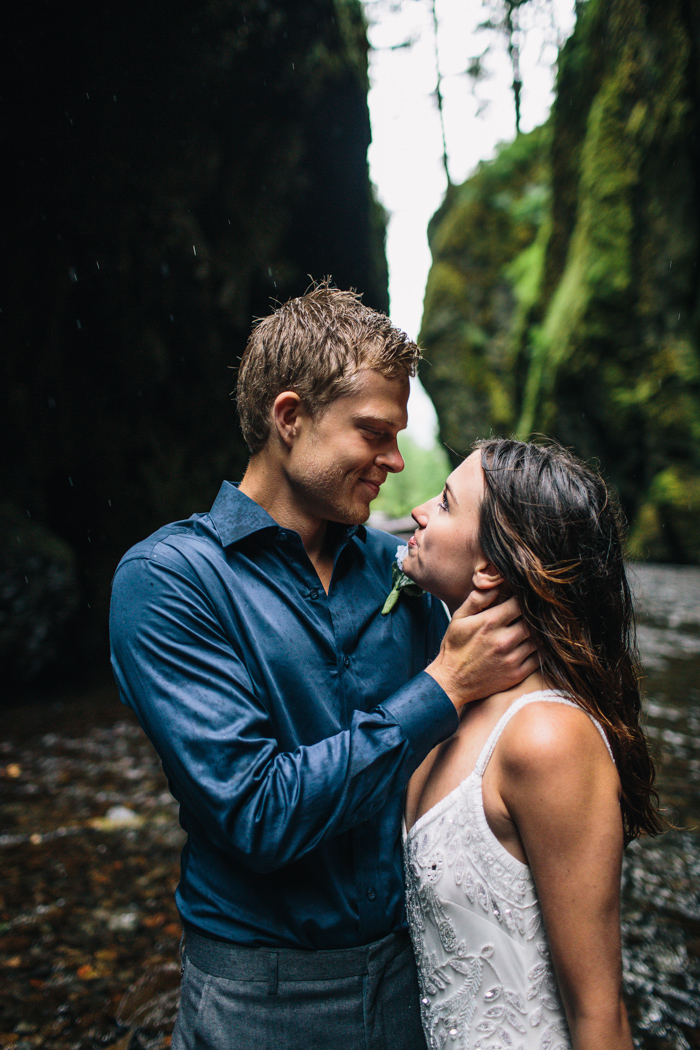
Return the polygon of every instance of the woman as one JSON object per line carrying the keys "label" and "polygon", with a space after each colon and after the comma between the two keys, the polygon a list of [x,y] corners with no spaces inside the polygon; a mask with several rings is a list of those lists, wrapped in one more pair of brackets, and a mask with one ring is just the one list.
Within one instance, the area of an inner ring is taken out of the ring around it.
{"label": "woman", "polygon": [[632,1042],[622,997],[619,899],[623,846],[641,832],[661,831],[653,767],[639,723],[640,698],[632,645],[632,609],[615,512],[602,479],[562,449],[493,438],[486,441],[450,475],[442,495],[413,511],[418,527],[409,543],[402,570],[420,586],[439,596],[453,613],[473,588],[495,588],[500,598],[515,594],[539,652],[540,668],[517,687],[466,707],[456,734],[433,751],[414,774],[407,792],[405,846],[408,912],[421,981],[423,1025],[431,1048],[541,1050],[631,1050]]}

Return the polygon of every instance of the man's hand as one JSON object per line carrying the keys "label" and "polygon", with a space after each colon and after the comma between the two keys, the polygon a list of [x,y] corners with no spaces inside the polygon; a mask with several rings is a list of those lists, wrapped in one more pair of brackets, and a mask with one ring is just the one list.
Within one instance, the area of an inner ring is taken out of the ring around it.
{"label": "man's hand", "polygon": [[489,590],[473,590],[465,602],[455,612],[443,640],[439,654],[426,670],[445,691],[459,712],[467,703],[513,687],[539,668],[539,662],[527,627],[523,621],[515,598],[510,598],[500,604],[494,604],[499,595],[496,588]]}

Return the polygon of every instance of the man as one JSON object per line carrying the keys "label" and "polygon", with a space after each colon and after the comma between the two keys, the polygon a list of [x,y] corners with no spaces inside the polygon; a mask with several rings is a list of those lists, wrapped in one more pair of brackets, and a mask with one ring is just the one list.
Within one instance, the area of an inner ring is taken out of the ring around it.
{"label": "man", "polygon": [[475,596],[455,617],[440,645],[447,620],[439,601],[403,596],[386,616],[380,612],[390,586],[396,539],[362,526],[387,474],[404,469],[396,434],[406,426],[409,376],[415,373],[419,349],[385,317],[363,306],[358,295],[322,285],[280,307],[255,327],[239,369],[238,408],[251,459],[239,488],[224,482],[211,511],[165,527],[127,553],[115,574],[111,619],[113,665],[122,700],[134,709],[161,758],[187,834],[177,898],[185,932],[182,998],[173,1048],[331,1047],[415,1050],[422,1046],[416,978],[404,920],[400,830],[403,790],[412,772],[433,746],[454,732],[462,704],[517,681],[532,670],[531,650],[512,601],[487,609],[488,597]]}

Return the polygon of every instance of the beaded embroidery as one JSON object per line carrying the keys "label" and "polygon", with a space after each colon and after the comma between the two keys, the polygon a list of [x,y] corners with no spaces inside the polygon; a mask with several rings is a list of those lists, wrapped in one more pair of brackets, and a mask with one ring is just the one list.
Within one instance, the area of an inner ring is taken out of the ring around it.
{"label": "beaded embroidery", "polygon": [[471,775],[420,819],[404,837],[407,912],[419,973],[423,1027],[432,1050],[571,1050],[569,1034],[542,925],[540,909],[529,867],[514,859],[496,839],[485,818],[481,786],[484,771],[505,723],[526,703],[537,700],[574,704],[549,690],[523,696],[510,707],[491,734]]}

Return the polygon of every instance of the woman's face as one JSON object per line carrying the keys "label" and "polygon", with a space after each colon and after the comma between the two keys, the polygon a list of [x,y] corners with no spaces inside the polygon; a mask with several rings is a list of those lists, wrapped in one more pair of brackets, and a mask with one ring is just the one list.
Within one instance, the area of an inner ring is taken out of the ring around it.
{"label": "woman's face", "polygon": [[477,569],[488,564],[481,551],[478,542],[480,511],[485,485],[480,451],[476,450],[449,476],[442,493],[411,512],[418,528],[408,543],[408,551],[403,563],[403,571],[420,586],[444,601],[452,612],[463,603],[474,585],[473,578]]}

